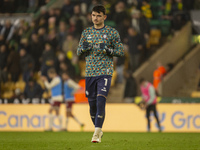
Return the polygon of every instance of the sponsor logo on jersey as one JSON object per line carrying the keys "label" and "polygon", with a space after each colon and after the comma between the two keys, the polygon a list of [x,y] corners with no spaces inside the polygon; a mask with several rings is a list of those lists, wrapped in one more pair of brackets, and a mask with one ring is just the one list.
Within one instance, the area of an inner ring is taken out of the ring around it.
{"label": "sponsor logo on jersey", "polygon": [[86,91],[86,95],[89,95],[89,93],[90,92]]}
{"label": "sponsor logo on jersey", "polygon": [[101,91],[107,92],[106,88],[104,86],[102,90],[101,88]]}
{"label": "sponsor logo on jersey", "polygon": [[103,118],[103,116],[98,115],[97,117],[99,118]]}

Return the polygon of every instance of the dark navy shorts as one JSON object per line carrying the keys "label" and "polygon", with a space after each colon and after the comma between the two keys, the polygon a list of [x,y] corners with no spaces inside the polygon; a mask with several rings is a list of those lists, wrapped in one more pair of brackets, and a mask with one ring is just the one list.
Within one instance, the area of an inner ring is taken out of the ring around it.
{"label": "dark navy shorts", "polygon": [[110,87],[111,83],[112,76],[108,75],[101,75],[103,76],[90,77],[86,77],[86,97],[91,98],[96,98],[98,94],[99,94],[103,95],[107,97]]}

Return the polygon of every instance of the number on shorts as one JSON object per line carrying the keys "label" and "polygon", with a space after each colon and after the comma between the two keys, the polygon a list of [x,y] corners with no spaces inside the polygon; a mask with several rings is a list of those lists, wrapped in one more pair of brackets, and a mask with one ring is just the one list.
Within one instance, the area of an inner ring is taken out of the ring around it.
{"label": "number on shorts", "polygon": [[105,82],[105,86],[107,86],[107,83],[108,79],[106,78],[104,78]]}

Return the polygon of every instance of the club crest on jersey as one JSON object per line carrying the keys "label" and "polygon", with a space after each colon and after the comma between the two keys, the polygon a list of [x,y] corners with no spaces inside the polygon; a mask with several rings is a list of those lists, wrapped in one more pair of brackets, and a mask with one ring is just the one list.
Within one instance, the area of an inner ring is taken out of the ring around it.
{"label": "club crest on jersey", "polygon": [[92,40],[90,39],[92,38],[90,34],[87,38],[88,40]]}

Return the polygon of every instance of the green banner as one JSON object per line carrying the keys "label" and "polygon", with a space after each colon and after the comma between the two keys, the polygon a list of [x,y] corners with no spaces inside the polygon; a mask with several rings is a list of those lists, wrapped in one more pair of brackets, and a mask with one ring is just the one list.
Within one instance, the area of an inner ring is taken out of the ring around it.
{"label": "green banner", "polygon": [[200,98],[187,98],[183,97],[185,98],[177,97],[162,97],[160,102],[158,103],[200,103]]}

